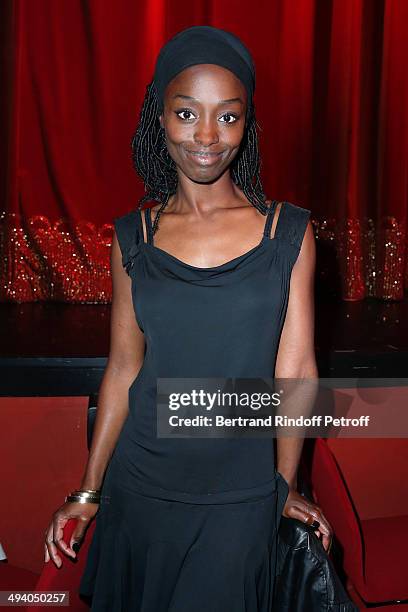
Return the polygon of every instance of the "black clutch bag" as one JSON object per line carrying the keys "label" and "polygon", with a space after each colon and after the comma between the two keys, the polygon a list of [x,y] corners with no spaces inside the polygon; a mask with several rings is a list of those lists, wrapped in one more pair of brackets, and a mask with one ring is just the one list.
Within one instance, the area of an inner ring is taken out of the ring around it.
{"label": "black clutch bag", "polygon": [[358,612],[359,608],[350,600],[338,576],[331,560],[319,539],[314,532],[314,528],[295,519],[281,516],[278,534],[277,547],[277,563],[273,605],[273,611],[281,612]]}

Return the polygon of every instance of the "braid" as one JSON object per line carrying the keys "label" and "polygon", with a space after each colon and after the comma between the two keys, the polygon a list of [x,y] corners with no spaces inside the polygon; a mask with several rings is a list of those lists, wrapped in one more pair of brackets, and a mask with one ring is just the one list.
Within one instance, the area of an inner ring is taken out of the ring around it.
{"label": "braid", "polygon": [[239,153],[233,161],[231,171],[232,179],[242,190],[249,201],[262,213],[266,214],[268,208],[265,202],[266,196],[263,190],[260,172],[260,160],[256,116],[253,105],[249,110],[245,133],[241,144]]}
{"label": "braid", "polygon": [[[170,156],[167,149],[164,129],[160,126],[159,117],[159,105],[153,81],[147,86],[137,129],[131,140],[133,166],[145,185],[145,195],[139,200],[138,209],[142,208],[144,203],[151,200],[162,203],[156,214],[152,229],[153,235],[157,228],[160,214],[167,204],[171,196],[176,192],[178,180],[176,165]],[[239,151],[231,166],[231,175],[233,180],[241,189],[251,204],[265,215],[268,209],[260,175],[260,160],[256,118],[253,105],[248,110],[246,128]]]}

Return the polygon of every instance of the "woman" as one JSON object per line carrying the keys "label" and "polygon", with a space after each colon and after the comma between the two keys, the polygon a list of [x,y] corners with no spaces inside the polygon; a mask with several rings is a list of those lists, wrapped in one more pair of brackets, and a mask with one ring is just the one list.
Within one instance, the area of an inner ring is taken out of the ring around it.
{"label": "woman", "polygon": [[[165,438],[156,435],[156,378],[245,377],[317,378],[313,341],[313,282],[315,250],[309,211],[292,204],[267,201],[262,189],[253,101],[255,74],[251,55],[239,39],[228,32],[207,26],[196,26],[180,32],[160,50],[152,83],[148,86],[138,128],[132,142],[134,165],[144,181],[147,193],[136,210],[116,219],[112,251],[113,292],[110,353],[99,395],[98,411],[88,463],[79,491],[73,493],[56,513],[46,535],[45,557],[61,567],[61,552],[74,558],[87,526],[98,510],[95,530],[79,592],[92,596],[92,611],[142,610],[146,612],[210,612],[270,611],[272,607],[277,530],[281,514],[312,524],[327,550],[332,530],[321,509],[297,493],[297,469],[303,440],[279,437],[275,462],[273,438]],[[63,541],[63,527],[71,517],[80,519],[69,544]],[[143,203],[154,200],[160,204],[141,210]]]}

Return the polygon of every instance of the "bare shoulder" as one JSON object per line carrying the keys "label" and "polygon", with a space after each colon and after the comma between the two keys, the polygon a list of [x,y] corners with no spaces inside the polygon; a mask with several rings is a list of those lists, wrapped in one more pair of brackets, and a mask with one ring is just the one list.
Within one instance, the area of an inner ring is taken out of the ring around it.
{"label": "bare shoulder", "polygon": [[312,222],[311,222],[310,218],[307,223],[300,249],[294,268],[294,272],[296,275],[296,271],[303,272],[307,272],[313,274],[315,268],[316,254],[316,248],[315,239]]}

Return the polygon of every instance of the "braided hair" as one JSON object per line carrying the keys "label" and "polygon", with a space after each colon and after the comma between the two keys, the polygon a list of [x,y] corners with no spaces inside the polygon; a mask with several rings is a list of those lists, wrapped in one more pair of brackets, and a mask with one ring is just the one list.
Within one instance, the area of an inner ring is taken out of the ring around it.
{"label": "braided hair", "polygon": [[[144,203],[151,200],[162,203],[156,214],[152,229],[154,234],[156,230],[160,214],[167,204],[171,195],[176,192],[178,181],[176,166],[167,149],[164,130],[161,126],[159,120],[159,105],[154,84],[152,81],[147,87],[140,115],[139,123],[131,141],[133,166],[145,185],[145,195],[139,200],[138,209],[142,208]],[[268,211],[260,175],[260,160],[256,118],[253,105],[247,110],[246,127],[239,151],[232,163],[231,168],[232,179],[241,189],[252,205],[265,215]]]}

